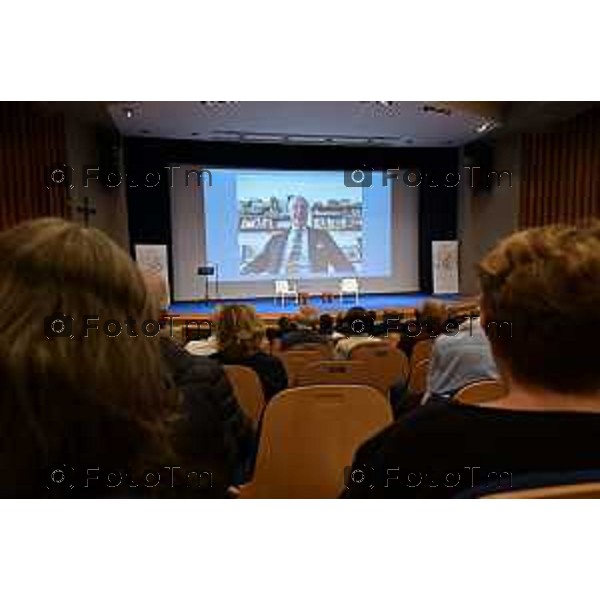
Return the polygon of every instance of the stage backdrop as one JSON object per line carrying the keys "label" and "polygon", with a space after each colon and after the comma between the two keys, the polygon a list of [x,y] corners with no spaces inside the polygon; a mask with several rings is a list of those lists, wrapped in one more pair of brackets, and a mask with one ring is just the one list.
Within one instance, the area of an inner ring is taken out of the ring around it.
{"label": "stage backdrop", "polygon": [[[203,283],[195,273],[199,265],[219,263],[220,289],[222,298],[261,297],[274,295],[274,280],[283,278],[298,280],[300,292],[338,292],[341,277],[359,277],[361,292],[413,292],[419,288],[418,271],[419,190],[404,183],[401,171],[395,181],[383,181],[381,172],[372,173],[372,185],[368,187],[350,187],[345,184],[343,171],[295,171],[244,169],[209,169],[210,175],[199,165],[180,165],[180,170],[174,172],[171,194],[171,227],[174,299],[179,302],[203,297]],[[322,258],[305,265],[299,273],[284,260],[285,248],[292,231],[295,201],[300,196],[304,218],[314,233],[313,251]],[[193,170],[203,175],[186,177],[184,172]]]}
{"label": "stage backdrop", "polygon": [[[173,252],[171,200],[172,195],[171,180],[165,176],[168,165],[212,165],[218,168],[320,171],[339,171],[352,170],[365,164],[375,171],[402,168],[418,169],[433,176],[438,185],[420,185],[418,189],[418,232],[409,231],[406,235],[417,237],[417,261],[418,283],[412,291],[432,292],[433,277],[432,273],[431,244],[432,240],[446,240],[457,239],[457,207],[458,187],[449,187],[439,184],[448,174],[459,170],[459,150],[453,147],[435,148],[409,147],[347,147],[336,145],[311,146],[284,144],[254,144],[199,141],[142,137],[125,138],[124,148],[125,170],[128,179],[135,183],[127,186],[128,220],[132,254],[135,244],[166,244],[169,250],[169,266],[172,283],[176,258]],[[175,293],[180,296],[175,283]]]}

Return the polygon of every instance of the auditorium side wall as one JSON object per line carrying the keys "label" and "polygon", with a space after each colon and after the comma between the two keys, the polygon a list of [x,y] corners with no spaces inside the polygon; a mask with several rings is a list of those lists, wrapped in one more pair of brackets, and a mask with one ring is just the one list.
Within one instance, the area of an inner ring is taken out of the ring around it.
{"label": "auditorium side wall", "polygon": [[[460,291],[464,294],[476,294],[478,290],[475,266],[494,245],[499,240],[515,231],[518,227],[521,168],[520,138],[516,133],[497,139],[494,145],[494,171],[510,171],[512,178],[510,182],[506,176],[502,176],[500,185],[493,185],[488,193],[477,193],[467,182],[459,189],[458,210],[458,235],[460,242]],[[463,167],[461,173],[469,173]]]}

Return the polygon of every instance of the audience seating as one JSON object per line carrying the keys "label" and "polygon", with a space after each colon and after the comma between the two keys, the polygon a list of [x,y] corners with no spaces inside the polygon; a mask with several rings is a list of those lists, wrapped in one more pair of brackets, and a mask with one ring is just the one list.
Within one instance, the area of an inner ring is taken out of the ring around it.
{"label": "audience seating", "polygon": [[386,393],[392,385],[400,381],[408,381],[410,368],[408,359],[404,353],[396,348],[392,348],[385,341],[380,344],[371,343],[358,346],[351,351],[350,356],[351,360],[357,360],[366,362],[370,371],[376,376],[378,383],[377,387]]}
{"label": "audience seating", "polygon": [[424,360],[428,360],[431,358],[433,347],[433,340],[421,340],[415,344],[412,350],[410,361],[411,363],[411,367]]}
{"label": "audience seating", "polygon": [[288,377],[288,386],[292,387],[296,385],[296,379],[299,373],[303,370],[305,366],[311,363],[320,361],[322,357],[321,350],[319,349],[315,349],[311,350],[290,350],[278,353],[277,355],[283,363]]}
{"label": "audience seating", "polygon": [[460,403],[467,404],[484,404],[500,398],[506,394],[506,390],[505,386],[502,382],[491,379],[489,380],[484,380],[472,383],[463,388],[454,395],[454,400]]}
{"label": "audience seating", "polygon": [[370,371],[367,362],[348,360],[330,360],[315,362],[305,365],[298,375],[295,383],[300,386],[321,385],[365,385],[373,387],[387,393],[387,390],[382,390],[377,375]]}
{"label": "audience seating", "polygon": [[588,482],[565,485],[559,485],[526,489],[495,493],[482,497],[485,499],[600,499],[600,482]]}
{"label": "audience seating", "polygon": [[328,360],[332,358],[332,346],[327,343],[307,343],[303,344],[295,344],[292,349],[283,352],[293,352],[302,351],[319,352],[322,360]]}
{"label": "audience seating", "polygon": [[259,378],[255,371],[247,367],[236,365],[225,365],[224,369],[233,389],[237,400],[241,408],[257,428],[266,404],[263,389]]}
{"label": "audience seating", "polygon": [[367,386],[334,386],[316,386],[296,388],[283,391],[270,401],[264,415],[256,465],[252,481],[239,489],[239,498],[337,498],[344,489],[344,469],[352,464],[353,456],[360,444],[393,422],[388,400],[378,391]]}
{"label": "audience seating", "polygon": [[408,385],[408,393],[412,396],[422,396],[425,392],[427,388],[427,378],[430,360],[424,359],[413,365],[411,368]]}

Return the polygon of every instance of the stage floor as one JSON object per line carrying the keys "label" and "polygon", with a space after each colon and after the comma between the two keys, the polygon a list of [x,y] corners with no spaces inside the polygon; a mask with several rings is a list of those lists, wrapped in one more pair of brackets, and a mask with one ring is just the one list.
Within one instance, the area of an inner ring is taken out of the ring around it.
{"label": "stage floor", "polygon": [[[178,315],[182,317],[208,317],[218,305],[241,303],[253,305],[258,313],[262,316],[279,316],[297,313],[298,307],[292,300],[287,300],[283,307],[280,300],[275,301],[273,297],[267,298],[254,298],[215,300],[207,302],[176,302],[169,306],[168,313],[173,316]],[[472,297],[467,297],[457,294],[430,295],[416,292],[414,293],[382,294],[361,294],[359,298],[359,305],[369,310],[384,311],[382,310],[413,309],[419,307],[423,301],[429,298],[434,298],[451,304],[472,300]],[[328,312],[335,313],[346,310],[355,305],[354,299],[348,296],[341,303],[338,296],[333,302],[323,302],[319,296],[310,298],[309,305],[315,308],[320,312]]]}

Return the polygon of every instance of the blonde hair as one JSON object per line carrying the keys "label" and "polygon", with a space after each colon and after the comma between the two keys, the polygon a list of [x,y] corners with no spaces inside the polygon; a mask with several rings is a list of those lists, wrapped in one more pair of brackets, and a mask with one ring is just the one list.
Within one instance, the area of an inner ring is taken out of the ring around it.
{"label": "blonde hair", "polygon": [[216,317],[216,333],[218,345],[221,352],[229,358],[236,359],[253,355],[258,351],[265,334],[263,325],[252,306],[239,304],[221,306]]}
{"label": "blonde hair", "polygon": [[[0,375],[3,387],[0,420],[3,449],[0,453],[0,467],[3,473],[1,487],[31,493],[39,488],[46,489],[41,471],[63,462],[68,467],[126,469],[133,474],[172,456],[165,422],[175,414],[175,402],[165,389],[162,375],[158,339],[142,334],[140,323],[158,318],[156,302],[148,291],[140,273],[130,257],[102,232],[59,219],[42,219],[24,223],[0,234]],[[129,318],[136,319],[137,338],[123,332],[113,338],[102,331],[102,324],[111,318],[122,323]],[[73,318],[72,337],[52,337],[48,328],[51,317],[59,313]],[[98,316],[98,330],[92,330],[85,336],[84,319],[90,315]]]}
{"label": "blonde hair", "polygon": [[503,240],[485,257],[479,266],[479,275],[482,292],[482,308],[486,329],[496,356],[505,364],[515,380],[560,392],[578,393],[600,390],[600,371],[598,367],[598,345],[600,338],[600,225],[596,223],[588,227],[554,226],[536,228],[518,232]]}

